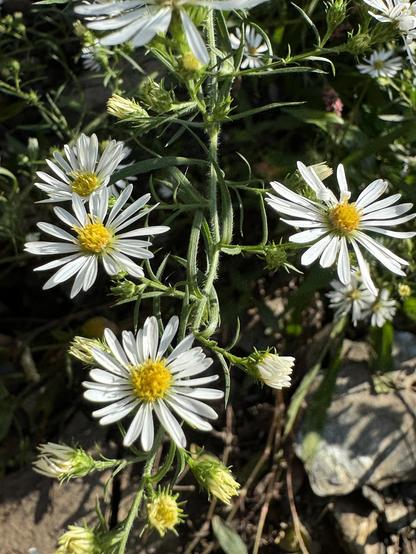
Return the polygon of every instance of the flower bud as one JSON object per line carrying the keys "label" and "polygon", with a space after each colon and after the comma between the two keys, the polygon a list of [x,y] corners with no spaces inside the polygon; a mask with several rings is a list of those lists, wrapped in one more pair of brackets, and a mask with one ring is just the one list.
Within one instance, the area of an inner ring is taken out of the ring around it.
{"label": "flower bud", "polygon": [[209,496],[213,496],[229,506],[232,496],[237,496],[240,485],[234,478],[230,469],[222,463],[219,459],[212,455],[203,453],[201,451],[188,458],[188,464],[194,476],[201,487],[207,491]]}
{"label": "flower bud", "polygon": [[147,506],[148,524],[159,532],[160,536],[164,536],[167,531],[172,531],[176,533],[175,527],[183,521],[183,509],[179,506],[183,503],[177,503],[178,494],[173,495],[167,490],[159,490],[148,503]]}
{"label": "flower bud", "polygon": [[126,119],[130,120],[147,118],[148,114],[146,110],[140,106],[141,105],[132,99],[126,99],[119,95],[113,94],[107,102],[107,110],[109,114],[117,118],[122,120]]}
{"label": "flower bud", "polygon": [[84,477],[94,469],[95,465],[93,458],[80,448],[73,448],[63,444],[49,443],[38,446],[39,454],[37,459],[34,464],[34,471],[48,477],[57,479],[62,482],[75,477]]}
{"label": "flower bud", "polygon": [[94,364],[94,359],[92,355],[91,348],[95,348],[107,350],[106,346],[100,340],[96,339],[87,338],[82,336],[75,336],[70,345],[68,352],[71,356],[77,359],[86,364]]}
{"label": "flower bud", "polygon": [[412,292],[412,291],[409,285],[402,283],[401,282],[398,286],[398,293],[401,298],[407,298],[411,296]]}
{"label": "flower bud", "polygon": [[326,4],[326,17],[328,29],[331,31],[334,30],[345,20],[347,8],[347,2],[344,0],[332,0]]}
{"label": "flower bud", "polygon": [[66,533],[63,534],[58,540],[59,549],[54,554],[102,554],[102,551],[97,542],[94,531],[86,526],[83,527],[75,525],[70,525]]}
{"label": "flower bud", "polygon": [[266,264],[267,269],[272,271],[284,267],[287,262],[287,254],[284,247],[273,243],[264,247],[264,252]]}
{"label": "flower bud", "polygon": [[296,358],[288,356],[280,356],[277,354],[269,352],[258,353],[259,356],[256,368],[256,378],[268,386],[275,389],[280,389],[291,386],[291,375],[293,370],[293,366]]}

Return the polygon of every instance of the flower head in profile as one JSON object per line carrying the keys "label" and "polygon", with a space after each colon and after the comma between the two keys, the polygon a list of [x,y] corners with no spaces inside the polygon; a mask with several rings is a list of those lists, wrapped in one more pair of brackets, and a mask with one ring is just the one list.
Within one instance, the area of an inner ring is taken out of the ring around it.
{"label": "flower head in profile", "polygon": [[100,554],[102,551],[98,544],[97,539],[93,530],[86,526],[83,527],[75,525],[69,525],[67,530],[58,540],[59,547],[54,554]]}
{"label": "flower head in profile", "polygon": [[53,202],[70,201],[73,194],[77,194],[83,201],[87,200],[91,194],[108,185],[111,177],[116,170],[120,168],[121,161],[129,154],[130,150],[126,148],[123,142],[113,140],[109,141],[100,156],[98,139],[95,134],[89,137],[82,133],[73,146],[66,144],[64,148],[65,157],[58,151],[53,153],[54,160],[45,160],[51,170],[51,174],[41,171],[36,174],[41,180],[34,185],[48,195],[48,199],[40,202]]}
{"label": "flower head in profile", "polygon": [[330,306],[335,312],[335,318],[337,319],[350,313],[352,318],[353,325],[356,326],[359,321],[364,319],[368,310],[375,301],[375,297],[360,280],[359,273],[353,272],[350,283],[346,285],[337,280],[333,280],[331,283],[333,290],[326,294],[330,301]]}
{"label": "flower head in profile", "polygon": [[93,412],[93,416],[99,419],[100,424],[105,425],[119,421],[134,412],[133,417],[123,441],[125,446],[131,446],[140,436],[142,448],[146,451],[151,450],[154,439],[154,415],[178,447],[186,447],[186,439],[181,425],[171,412],[194,428],[207,432],[213,428],[205,419],[212,420],[218,418],[216,412],[202,400],[216,400],[223,397],[223,391],[202,386],[218,379],[217,375],[199,377],[212,364],[212,360],[206,357],[201,347],[192,347],[194,338],[191,334],[184,339],[168,354],[168,350],[177,332],[179,319],[175,316],[170,319],[160,339],[156,317],[147,318],[142,329],[135,335],[127,331],[123,332],[121,345],[111,330],[105,329],[104,338],[110,350],[110,354],[100,349],[92,348],[92,354],[98,367],[91,370],[90,375],[92,381],[83,383],[86,389],[84,396],[89,401],[105,404],[105,406]]}
{"label": "flower head in profile", "polygon": [[200,486],[208,492],[209,496],[213,496],[229,506],[232,496],[238,496],[239,492],[240,484],[235,480],[229,467],[225,466],[218,458],[201,450],[193,453],[188,459],[188,464],[193,474]]}
{"label": "flower head in profile", "polygon": [[377,327],[382,327],[387,321],[391,321],[394,317],[396,312],[397,306],[397,302],[393,299],[389,298],[389,291],[386,289],[382,289],[372,305],[365,314],[371,316],[371,325]]}
{"label": "flower head in profile", "polygon": [[102,189],[90,198],[88,212],[79,195],[73,195],[72,202],[73,214],[60,207],[54,207],[54,212],[61,221],[71,229],[71,233],[55,225],[47,223],[37,223],[40,230],[60,240],[59,242],[39,241],[25,243],[25,251],[37,255],[64,255],[58,259],[36,268],[36,272],[59,268],[45,284],[43,290],[49,289],[75,276],[70,295],[73,299],[81,290],[88,291],[97,279],[98,263],[101,262],[107,274],[114,275],[125,272],[135,277],[140,277],[144,275],[142,268],[133,261],[133,259],[151,259],[153,255],[149,249],[151,242],[140,238],[163,233],[170,229],[165,226],[159,226],[136,228],[130,231],[125,231],[126,228],[146,215],[155,207],[143,209],[150,198],[150,194],[144,195],[123,210],[134,188],[128,184],[108,213],[109,192],[107,187]]}
{"label": "flower head in profile", "polygon": [[357,69],[363,74],[367,74],[374,78],[384,77],[385,78],[393,78],[402,68],[402,61],[400,57],[393,57],[393,52],[381,49],[381,50],[373,52],[369,57],[364,59],[365,63],[357,65]]}
{"label": "flower head in profile", "polygon": [[39,454],[37,459],[34,464],[34,470],[38,473],[47,477],[54,478],[63,481],[75,477],[85,477],[94,467],[94,460],[82,448],[74,448],[64,444],[48,443],[39,446]]}
{"label": "flower head in profile", "polygon": [[173,531],[176,535],[176,526],[184,520],[184,513],[181,507],[182,503],[178,503],[177,499],[179,495],[177,494],[173,494],[168,490],[159,490],[147,504],[147,510],[148,524],[152,527],[157,530],[161,537],[165,535],[167,531]]}
{"label": "flower head in profile", "polygon": [[351,201],[351,192],[349,191],[343,165],[338,165],[337,177],[340,193],[338,198],[321,181],[314,169],[298,162],[299,171],[314,196],[312,200],[294,192],[278,182],[271,183],[274,192],[268,193],[267,203],[276,211],[290,217],[282,220],[291,226],[304,229],[288,238],[291,242],[309,245],[301,259],[301,263],[307,266],[318,260],[322,268],[328,268],[336,264],[339,279],[344,286],[351,282],[351,270],[348,247],[352,246],[356,257],[363,282],[373,295],[378,293],[373,282],[361,249],[365,249],[389,270],[398,275],[405,275],[401,267],[409,264],[368,234],[372,233],[394,238],[405,239],[415,236],[416,232],[397,232],[389,228],[412,220],[416,214],[403,215],[412,208],[412,204],[408,203],[394,205],[402,195],[397,194],[378,200],[388,188],[388,183],[380,179],[375,180],[364,189],[355,201]]}
{"label": "flower head in profile", "polygon": [[293,367],[295,362],[295,358],[290,356],[283,356],[270,352],[263,353],[259,353],[260,355],[259,359],[256,365],[256,378],[268,386],[275,389],[282,389],[291,385],[291,375],[293,371]]}
{"label": "flower head in profile", "polygon": [[89,28],[93,30],[107,32],[101,39],[101,43],[108,46],[120,44],[129,41],[137,48],[146,45],[158,34],[164,34],[168,31],[174,14],[178,14],[189,46],[196,57],[204,64],[208,64],[209,56],[207,48],[196,26],[187,11],[187,7],[205,7],[210,9],[227,11],[237,9],[246,9],[251,8],[269,0],[121,0],[117,1],[111,0],[97,1],[79,5],[75,8],[75,12],[85,17]]}
{"label": "flower head in profile", "polygon": [[240,65],[241,69],[252,68],[258,68],[264,65],[264,56],[269,50],[264,38],[254,27],[247,25],[244,31],[244,37],[241,28],[236,28],[234,32],[230,34],[231,47],[237,51],[243,43],[243,59]]}

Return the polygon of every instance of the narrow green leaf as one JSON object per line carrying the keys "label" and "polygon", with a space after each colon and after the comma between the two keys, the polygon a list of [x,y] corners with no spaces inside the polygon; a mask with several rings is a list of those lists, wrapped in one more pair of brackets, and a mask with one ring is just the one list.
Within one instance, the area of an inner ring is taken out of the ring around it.
{"label": "narrow green leaf", "polygon": [[124,168],[113,175],[109,183],[113,183],[121,179],[161,169],[177,166],[197,165],[204,166],[208,163],[204,160],[181,157],[168,156],[166,157],[154,158],[141,161]]}
{"label": "narrow green leaf", "polygon": [[274,109],[279,108],[293,106],[298,106],[306,103],[301,101],[302,102],[285,102],[273,103],[257,108],[252,109],[233,116],[229,116],[225,123],[231,121],[235,121],[249,117],[253,115]]}

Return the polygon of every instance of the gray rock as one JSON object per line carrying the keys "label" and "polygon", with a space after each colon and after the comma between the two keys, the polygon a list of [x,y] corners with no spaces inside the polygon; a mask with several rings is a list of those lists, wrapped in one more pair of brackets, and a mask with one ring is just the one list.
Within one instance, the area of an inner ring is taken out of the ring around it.
{"label": "gray rock", "polygon": [[334,501],[332,509],[332,513],[336,523],[336,528],[343,544],[349,554],[386,554],[385,546],[379,541],[378,536],[377,513],[349,498],[339,498]]}
{"label": "gray rock", "polygon": [[295,446],[296,453],[304,461],[312,489],[318,496],[345,495],[366,484],[380,489],[394,483],[416,479],[416,393],[414,389],[416,358],[403,362],[400,369],[389,373],[389,381],[395,387],[385,394],[375,394],[371,374],[366,361],[368,349],[361,343],[356,344],[347,341],[344,347],[346,357],[337,379],[334,393],[321,434],[321,439],[312,458],[308,460],[303,448],[304,431],[301,426]]}

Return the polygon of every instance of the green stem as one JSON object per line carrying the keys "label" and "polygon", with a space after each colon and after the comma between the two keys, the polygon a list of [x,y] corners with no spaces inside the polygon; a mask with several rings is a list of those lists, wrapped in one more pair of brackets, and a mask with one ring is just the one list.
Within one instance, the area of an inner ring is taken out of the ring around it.
{"label": "green stem", "polygon": [[122,537],[118,549],[118,554],[125,554],[126,548],[131,530],[143,500],[144,490],[150,479],[153,466],[156,454],[163,440],[164,434],[163,428],[161,427],[156,435],[153,446],[150,452],[144,467],[143,474],[140,484],[132,505],[131,506],[126,520],[125,520]]}

